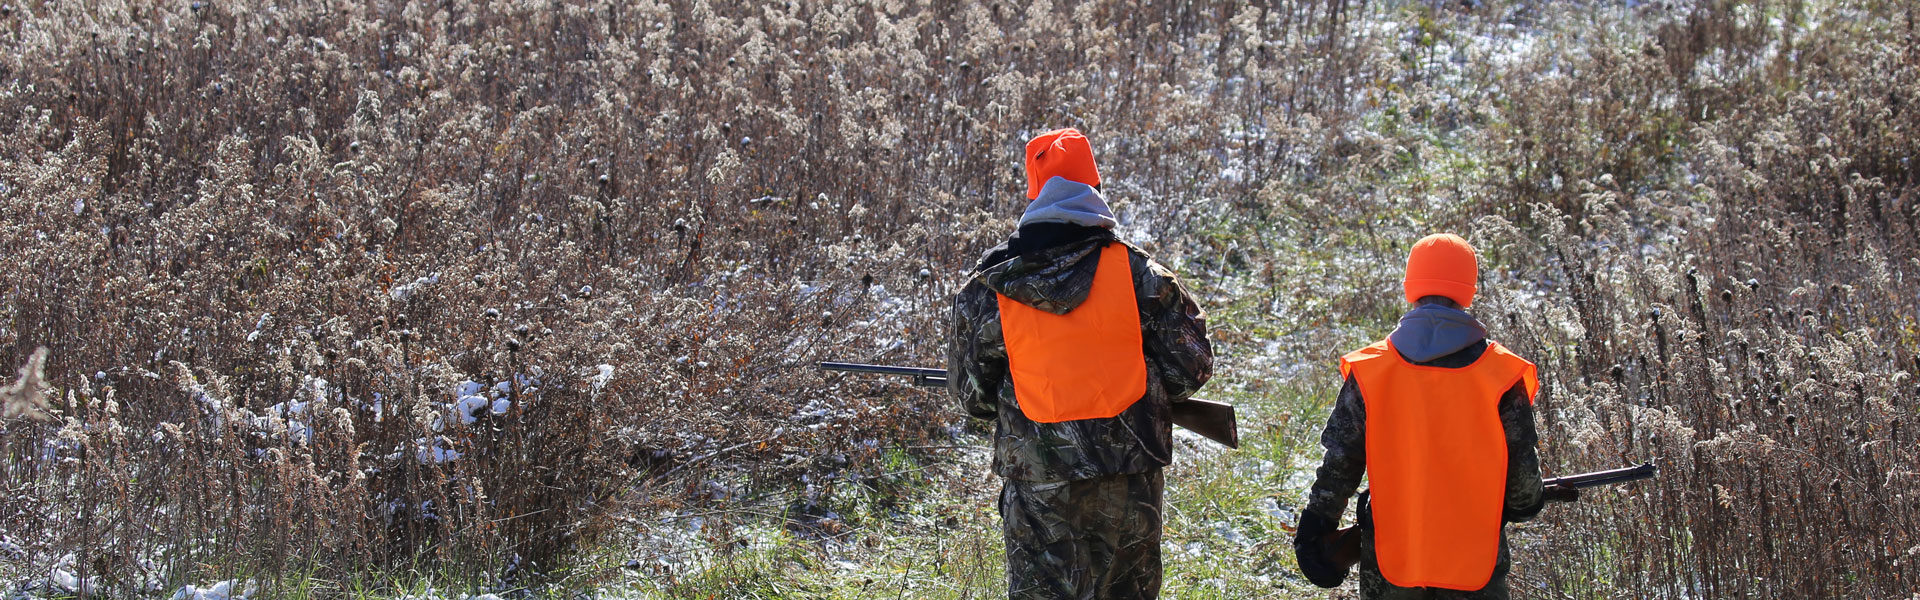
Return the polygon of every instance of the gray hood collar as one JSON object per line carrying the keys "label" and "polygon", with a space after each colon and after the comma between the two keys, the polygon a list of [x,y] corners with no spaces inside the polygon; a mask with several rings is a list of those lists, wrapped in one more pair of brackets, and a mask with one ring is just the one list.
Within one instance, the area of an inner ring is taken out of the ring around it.
{"label": "gray hood collar", "polygon": [[1394,348],[1410,362],[1427,362],[1443,357],[1468,347],[1485,339],[1487,332],[1484,326],[1471,315],[1462,310],[1438,304],[1428,304],[1417,307],[1405,314],[1389,337]]}
{"label": "gray hood collar", "polygon": [[1099,191],[1091,186],[1059,177],[1053,177],[1046,182],[1036,198],[1030,202],[1018,224],[1022,226],[1034,223],[1055,222],[1112,229],[1117,226],[1117,220]]}

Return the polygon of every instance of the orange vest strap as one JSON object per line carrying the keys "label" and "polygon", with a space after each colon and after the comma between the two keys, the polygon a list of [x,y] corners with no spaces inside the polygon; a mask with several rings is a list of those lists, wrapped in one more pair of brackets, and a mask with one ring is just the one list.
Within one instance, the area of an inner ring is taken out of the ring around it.
{"label": "orange vest strap", "polygon": [[[1521,370],[1520,379],[1525,385],[1525,390],[1530,404],[1535,400],[1539,387],[1537,375],[1537,369],[1535,365],[1513,353],[1502,345],[1490,341],[1488,352],[1501,354],[1504,360],[1509,362],[1516,361],[1525,366]],[[1512,388],[1510,383],[1508,389]]]}
{"label": "orange vest strap", "polygon": [[1341,358],[1339,366],[1343,380],[1352,376],[1352,365],[1357,362],[1376,358],[1383,356],[1385,352],[1389,352],[1388,341],[1384,340],[1351,352]]}
{"label": "orange vest strap", "polygon": [[1045,423],[1115,417],[1143,397],[1147,390],[1147,376],[1139,311],[1127,248],[1118,242],[1102,247],[1091,291],[1085,301],[1063,316],[1030,307],[1004,295],[998,295],[999,313],[1016,400],[1023,413],[1033,421]]}
{"label": "orange vest strap", "polygon": [[1499,398],[1517,383],[1524,382],[1530,398],[1538,388],[1534,365],[1493,342],[1475,364],[1458,369],[1415,365],[1403,359],[1387,340],[1342,357],[1342,370],[1356,380],[1366,407],[1366,453],[1375,531],[1375,547],[1382,575],[1395,586],[1479,590],[1489,582],[1497,560],[1508,458],[1504,428],[1498,413]]}

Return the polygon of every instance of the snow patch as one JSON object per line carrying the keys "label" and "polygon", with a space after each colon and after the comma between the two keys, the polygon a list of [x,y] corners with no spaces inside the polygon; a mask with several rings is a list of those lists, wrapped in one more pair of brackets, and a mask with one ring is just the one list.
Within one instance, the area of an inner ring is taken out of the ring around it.
{"label": "snow patch", "polygon": [[476,396],[464,396],[457,400],[454,406],[455,413],[460,419],[460,423],[464,425],[472,425],[478,417],[475,412],[489,407],[491,403],[486,397]]}
{"label": "snow patch", "polygon": [[271,322],[271,313],[264,313],[257,322],[255,328],[247,335],[246,340],[249,343],[256,342],[262,333]]}
{"label": "snow patch", "polygon": [[417,457],[420,463],[426,464],[433,463],[443,463],[457,460],[463,456],[459,451],[445,447],[447,440],[442,437],[436,437],[431,440],[424,438],[418,438],[413,442],[417,450]]}
{"label": "snow patch", "polygon": [[210,586],[202,587],[191,585],[184,585],[175,592],[170,600],[244,600],[254,592],[255,584],[251,581],[238,583],[234,580],[224,580]]}
{"label": "snow patch", "polygon": [[396,301],[404,301],[411,297],[421,288],[438,283],[440,275],[437,271],[430,275],[421,277],[412,282],[394,287],[390,292],[392,298]]}
{"label": "snow patch", "polygon": [[613,376],[615,371],[614,367],[608,364],[601,364],[597,366],[597,374],[592,377],[590,381],[592,389],[596,393],[601,391]]}

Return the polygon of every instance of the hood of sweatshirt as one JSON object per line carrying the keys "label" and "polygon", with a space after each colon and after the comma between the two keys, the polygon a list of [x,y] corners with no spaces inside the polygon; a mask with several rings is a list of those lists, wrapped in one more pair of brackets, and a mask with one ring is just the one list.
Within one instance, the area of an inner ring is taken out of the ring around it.
{"label": "hood of sweatshirt", "polygon": [[1410,362],[1427,362],[1452,354],[1484,340],[1487,334],[1485,327],[1474,317],[1462,310],[1438,304],[1427,304],[1416,307],[1403,316],[1389,338],[1394,348]]}
{"label": "hood of sweatshirt", "polygon": [[[1054,314],[1066,314],[1085,301],[1090,293],[1103,247],[1116,239],[1109,230],[1094,228],[1081,228],[1068,241],[1019,253],[1009,259],[985,266],[976,276],[982,283],[995,292],[1037,309]],[[1116,247],[1114,251],[1126,252],[1124,246]]]}
{"label": "hood of sweatshirt", "polygon": [[1019,223],[1021,227],[1037,223],[1062,223],[1111,229],[1117,226],[1117,220],[1101,193],[1092,186],[1060,177],[1053,177],[1046,182],[1037,197],[1027,206]]}

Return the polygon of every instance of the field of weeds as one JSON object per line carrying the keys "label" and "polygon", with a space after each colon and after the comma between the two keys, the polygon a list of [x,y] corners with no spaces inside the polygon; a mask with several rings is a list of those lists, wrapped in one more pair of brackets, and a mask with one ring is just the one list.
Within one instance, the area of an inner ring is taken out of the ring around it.
{"label": "field of weeds", "polygon": [[1542,457],[1550,476],[1653,460],[1661,479],[1594,493],[1516,531],[1516,589],[1543,598],[1908,598],[1920,581],[1920,277],[1920,42],[1912,3],[1700,0],[1662,3],[1354,2],[1169,3],[840,0],[765,3],[453,2],[17,3],[0,8],[0,115],[0,351],[0,584],[14,597],[364,598],[596,593],[645,597],[982,598],[997,594],[999,549],[980,433],[941,393],[811,369],[822,358],[934,366],[944,357],[946,305],[981,252],[1007,234],[1025,201],[1018,148],[1032,133],[1070,125],[1089,134],[1126,236],[1176,269],[1210,312],[1221,375],[1202,395],[1242,404],[1248,450],[1220,454],[1195,445],[1169,475],[1169,598],[1318,597],[1295,573],[1287,543],[1335,381],[1333,359],[1392,327],[1404,246],[1433,229],[1464,233],[1483,251],[1481,315],[1497,338],[1542,365]]}

